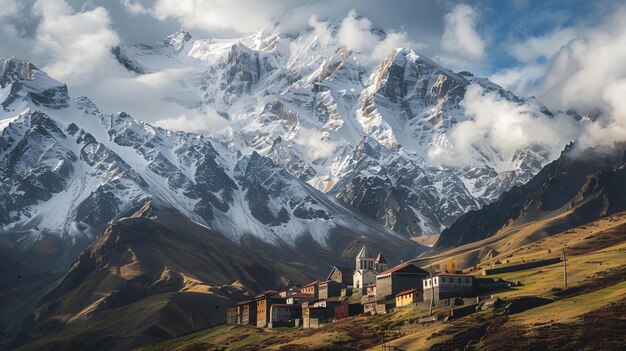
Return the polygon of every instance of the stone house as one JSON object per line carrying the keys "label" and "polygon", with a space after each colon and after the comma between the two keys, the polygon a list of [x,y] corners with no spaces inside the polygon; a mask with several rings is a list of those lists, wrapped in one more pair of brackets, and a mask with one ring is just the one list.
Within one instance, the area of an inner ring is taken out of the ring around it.
{"label": "stone house", "polygon": [[376,277],[376,300],[383,300],[391,296],[394,296],[401,292],[412,289],[416,289],[421,290],[423,285],[423,279],[427,277],[428,273],[420,268],[412,264],[401,264],[392,268],[380,273]]}
{"label": "stone house", "polygon": [[296,294],[290,296],[286,298],[286,303],[289,304],[296,304],[300,305],[317,300],[314,296],[306,294]]}
{"label": "stone house", "polygon": [[268,323],[268,328],[293,326],[295,320],[302,317],[302,309],[300,305],[292,304],[280,303],[276,303],[271,305],[270,310],[270,319]]}
{"label": "stone house", "polygon": [[322,307],[308,307],[303,310],[303,322],[302,324],[304,329],[311,328],[317,328],[327,319],[326,314],[326,308]]}
{"label": "stone house", "polygon": [[227,319],[226,323],[229,324],[240,324],[241,319],[241,315],[240,310],[241,312],[241,306],[239,305],[236,305],[228,307],[227,312]]}
{"label": "stone house", "polygon": [[327,280],[331,280],[336,282],[344,286],[353,286],[353,277],[354,269],[352,268],[340,266],[334,266],[331,271],[327,279]]}
{"label": "stone house", "polygon": [[300,294],[305,294],[310,295],[316,298],[319,298],[319,285],[318,287],[319,281],[314,281],[302,287],[300,291]]}
{"label": "stone house", "polygon": [[257,327],[266,327],[270,322],[270,310],[272,305],[277,304],[285,304],[286,299],[279,296],[279,292],[275,291],[268,291],[256,297],[256,308],[257,314],[256,323]]}
{"label": "stone house", "polygon": [[329,299],[327,300],[319,300],[313,303],[313,307],[324,308],[326,312],[325,311],[326,318],[331,318],[334,316],[334,312],[335,308],[336,307],[342,304],[342,302],[338,300],[334,299]]}
{"label": "stone house", "polygon": [[339,297],[341,294],[341,284],[333,280],[327,280],[318,284],[318,295],[320,299],[327,299],[331,297]]}
{"label": "stone house", "polygon": [[440,273],[432,278],[425,278],[422,286],[424,294],[424,300],[430,300],[434,291],[434,299],[437,303],[440,300],[456,297],[468,297],[475,294],[475,278],[472,276],[460,274]]}
{"label": "stone house", "polygon": [[354,303],[356,304],[343,304],[335,307],[334,319],[337,320],[343,319],[348,317],[362,314],[364,310],[362,304]]}
{"label": "stone house", "polygon": [[257,305],[256,300],[248,300],[241,303],[242,307],[242,313],[241,324],[246,325],[256,325],[257,311],[256,312]]}

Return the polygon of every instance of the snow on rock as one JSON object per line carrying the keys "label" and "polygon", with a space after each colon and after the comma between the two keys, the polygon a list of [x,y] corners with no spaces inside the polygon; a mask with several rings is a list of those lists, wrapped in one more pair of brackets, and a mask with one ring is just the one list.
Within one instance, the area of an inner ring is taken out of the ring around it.
{"label": "snow on rock", "polygon": [[549,159],[549,153],[539,147],[518,151],[512,159],[504,159],[485,145],[475,145],[477,158],[465,167],[448,167],[434,164],[427,155],[432,146],[448,145],[447,132],[458,123],[467,119],[460,104],[470,83],[492,91],[517,104],[533,104],[546,119],[553,115],[537,102],[520,99],[491,82],[466,72],[454,73],[411,50],[396,48],[375,68],[365,67],[359,61],[360,54],[339,46],[334,38],[322,43],[312,30],[284,36],[277,28],[234,39],[196,39],[183,29],[151,45],[121,45],[112,51],[121,65],[137,75],[181,68],[187,72],[165,98],[202,114],[213,110],[227,122],[227,127],[208,135],[170,131],[137,120],[125,113],[104,114],[87,97],[69,98],[66,87],[26,61],[0,59],[0,179],[0,231],[30,233],[22,245],[32,245],[43,233],[56,235],[70,242],[97,234],[105,224],[124,215],[147,198],[156,198],[198,222],[217,229],[234,240],[250,234],[270,243],[285,242],[293,244],[304,234],[323,244],[331,230],[341,226],[357,231],[407,236],[437,233],[464,213],[496,199],[503,192],[530,179]]}

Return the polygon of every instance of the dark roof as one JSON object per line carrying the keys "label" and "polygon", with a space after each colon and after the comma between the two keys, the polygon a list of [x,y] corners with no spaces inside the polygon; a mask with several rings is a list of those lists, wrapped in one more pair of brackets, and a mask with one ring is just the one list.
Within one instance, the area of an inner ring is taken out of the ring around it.
{"label": "dark roof", "polygon": [[312,286],[317,285],[321,282],[319,280],[315,280],[317,281],[314,281],[302,287],[302,288],[306,288]]}
{"label": "dark roof", "polygon": [[375,261],[375,263],[382,263],[386,264],[387,263],[382,253],[383,252],[380,252],[377,257]]}
{"label": "dark roof", "polygon": [[401,296],[411,294],[419,290],[415,289],[409,289],[411,290],[404,291],[397,294],[396,297],[399,296]]}
{"label": "dark roof", "polygon": [[412,264],[401,264],[397,266],[396,266],[378,274],[376,275],[378,276],[390,274],[390,273],[394,273],[400,271],[419,274],[428,275],[428,272],[427,272],[416,266]]}
{"label": "dark roof", "polygon": [[314,295],[310,294],[307,294],[299,293],[286,297],[289,298],[315,298]]}
{"label": "dark roof", "polygon": [[371,283],[373,284],[369,284],[368,287],[376,287],[377,284],[375,283]]}
{"label": "dark roof", "polygon": [[473,276],[461,274],[443,273],[439,273],[435,275],[438,276],[446,276],[457,277],[461,277],[474,278]]}
{"label": "dark roof", "polygon": [[288,307],[292,308],[299,307],[301,306],[297,304],[290,304],[283,303],[279,304],[274,304],[271,306],[282,307]]}
{"label": "dark roof", "polygon": [[334,270],[338,270],[342,275],[346,274],[348,275],[352,275],[354,271],[354,268],[342,266],[334,266],[331,270],[327,279],[330,278],[330,277],[334,271]]}
{"label": "dark roof", "polygon": [[259,298],[266,297],[279,294],[281,292],[274,290],[268,290],[256,296],[256,298]]}
{"label": "dark roof", "polygon": [[336,284],[341,284],[333,280],[327,280],[325,281],[319,282],[318,286],[319,285]]}

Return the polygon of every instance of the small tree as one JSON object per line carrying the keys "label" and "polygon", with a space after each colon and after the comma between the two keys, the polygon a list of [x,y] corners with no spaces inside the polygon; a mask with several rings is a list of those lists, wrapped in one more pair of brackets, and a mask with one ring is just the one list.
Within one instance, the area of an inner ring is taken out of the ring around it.
{"label": "small tree", "polygon": [[454,273],[456,272],[456,268],[454,260],[451,259],[447,261],[446,267],[446,271],[449,273]]}

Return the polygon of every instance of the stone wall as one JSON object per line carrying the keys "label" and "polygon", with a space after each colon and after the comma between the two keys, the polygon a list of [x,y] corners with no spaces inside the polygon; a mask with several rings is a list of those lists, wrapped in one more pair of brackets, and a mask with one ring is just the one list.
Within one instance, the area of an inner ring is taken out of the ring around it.
{"label": "stone wall", "polygon": [[512,272],[549,265],[561,262],[561,258],[557,257],[549,259],[542,260],[529,262],[518,264],[504,266],[496,268],[484,269],[482,273],[483,276],[488,275],[492,275],[496,274]]}

